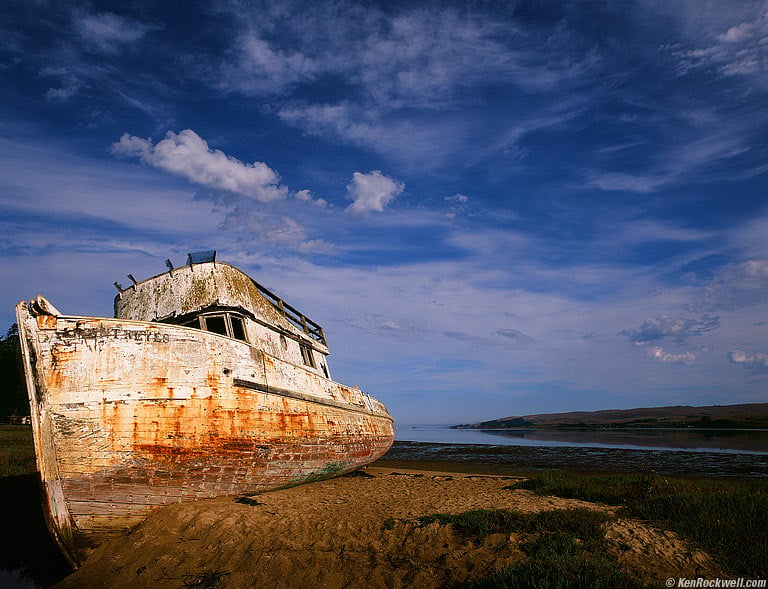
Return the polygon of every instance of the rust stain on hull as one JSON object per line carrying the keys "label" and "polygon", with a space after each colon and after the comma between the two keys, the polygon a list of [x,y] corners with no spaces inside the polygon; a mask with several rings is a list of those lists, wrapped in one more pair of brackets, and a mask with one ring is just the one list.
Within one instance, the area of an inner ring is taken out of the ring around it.
{"label": "rust stain on hull", "polygon": [[[143,307],[123,291],[123,304],[134,316],[111,318],[64,317],[41,296],[32,304],[20,303],[16,309],[27,380],[38,464],[45,490],[46,517],[53,536],[76,567],[103,538],[136,525],[153,510],[168,503],[227,495],[247,494],[339,475],[359,468],[384,454],[394,440],[393,420],[381,403],[357,389],[341,385],[327,378],[327,350],[321,328],[310,321],[316,333],[309,334],[291,322],[279,320],[276,302],[262,299],[251,289],[240,315],[230,317],[217,308],[203,307],[194,311],[225,318],[228,329],[242,316],[242,332],[221,334],[156,321],[141,315]],[[249,284],[240,272],[224,263],[175,269],[172,278],[165,274],[136,285],[136,299],[168,291],[190,308],[217,291],[236,295]],[[171,309],[173,301],[153,301],[154,308]],[[302,363],[309,349],[316,366]]]}

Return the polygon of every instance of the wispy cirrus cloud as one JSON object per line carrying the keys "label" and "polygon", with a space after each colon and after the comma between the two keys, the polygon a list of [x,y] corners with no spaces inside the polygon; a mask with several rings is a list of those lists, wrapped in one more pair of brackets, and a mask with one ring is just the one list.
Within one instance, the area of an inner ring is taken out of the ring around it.
{"label": "wispy cirrus cloud", "polygon": [[101,13],[85,13],[75,12],[73,20],[74,29],[85,46],[100,53],[109,54],[116,54],[125,47],[137,42],[154,27],[147,24],[109,12]]}
{"label": "wispy cirrus cloud", "polygon": [[[218,71],[217,85],[229,92],[272,97],[282,120],[311,135],[347,142],[396,157],[405,152],[404,160],[416,153],[424,164],[441,160],[441,154],[463,154],[471,159],[480,149],[517,151],[508,138],[498,139],[498,122],[489,123],[491,133],[455,116],[466,107],[483,110],[477,96],[507,88],[516,95],[539,95],[580,85],[601,59],[594,53],[573,54],[563,50],[576,39],[561,29],[556,36],[465,7],[446,6],[390,12],[368,5],[345,4],[343,10],[315,12],[318,8],[303,6],[299,15],[283,18],[292,11],[266,11],[260,19],[244,19],[243,27],[224,61],[205,72]],[[554,124],[550,109],[564,102],[546,99],[538,106],[526,99],[522,107],[506,112],[517,122],[503,127],[530,130]],[[555,124],[574,115],[560,112]],[[326,25],[320,29],[315,24],[320,18]],[[466,154],[469,143],[473,145],[472,153]]]}
{"label": "wispy cirrus cloud", "polygon": [[729,21],[729,13],[725,12],[721,21],[712,26],[710,36],[699,42],[697,47],[675,47],[676,54],[680,61],[680,72],[685,73],[695,69],[708,68],[717,70],[722,76],[750,76],[760,80],[763,84],[768,83],[768,5],[756,2],[751,5],[757,10],[742,15],[743,20]]}
{"label": "wispy cirrus cloud", "polygon": [[[393,13],[369,6],[347,5],[344,10],[328,11],[326,7],[303,6],[300,15],[287,10],[247,21],[232,50],[234,61],[221,64],[222,81],[229,89],[249,94],[269,93],[314,82],[321,76],[343,78],[360,93],[366,104],[388,109],[407,108],[443,108],[454,103],[462,89],[475,88],[479,85],[510,81],[530,90],[555,87],[560,81],[576,78],[584,66],[571,58],[543,60],[531,48],[533,33],[508,21],[494,19],[480,12],[448,6],[428,9],[417,8]],[[274,35],[275,26],[285,33],[280,38]],[[291,39],[290,49],[281,45],[287,37]],[[316,23],[321,17],[326,27],[318,29]]]}
{"label": "wispy cirrus cloud", "polygon": [[742,262],[727,264],[719,268],[705,289],[702,303],[715,310],[733,310],[765,303],[768,299],[768,259],[755,259]]}

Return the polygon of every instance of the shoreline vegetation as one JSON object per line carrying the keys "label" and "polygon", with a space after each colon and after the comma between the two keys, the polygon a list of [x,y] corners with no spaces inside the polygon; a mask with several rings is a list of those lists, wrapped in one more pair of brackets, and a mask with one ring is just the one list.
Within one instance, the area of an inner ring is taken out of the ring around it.
{"label": "shoreline vegetation", "polygon": [[31,580],[38,586],[80,587],[94,583],[130,587],[193,587],[298,586],[322,582],[331,588],[362,580],[372,587],[541,587],[560,586],[637,587],[657,586],[668,577],[768,578],[768,536],[764,525],[768,511],[768,479],[663,476],[646,470],[629,473],[579,473],[561,470],[511,474],[492,465],[440,464],[440,470],[428,462],[381,460],[370,467],[347,476],[244,498],[223,498],[169,506],[158,511],[126,536],[118,537],[97,549],[79,571],[71,575],[43,526],[30,426],[0,426],[0,493],[7,549],[0,560],[0,568]]}
{"label": "shoreline vegetation", "polygon": [[589,429],[676,428],[715,429],[768,429],[768,403],[752,403],[748,404],[702,406],[678,406],[626,409],[613,409],[588,412],[584,411],[507,417],[471,424],[460,424],[451,427],[458,429]]}

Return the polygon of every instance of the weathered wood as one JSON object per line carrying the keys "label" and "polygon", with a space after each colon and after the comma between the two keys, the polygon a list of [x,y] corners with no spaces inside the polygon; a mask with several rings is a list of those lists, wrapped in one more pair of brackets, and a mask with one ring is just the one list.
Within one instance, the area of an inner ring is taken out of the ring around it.
{"label": "weathered wood", "polygon": [[[311,338],[312,349],[321,355],[322,367],[304,366],[299,346],[311,339],[278,312],[243,273],[219,262],[190,265],[136,284],[118,295],[115,305],[117,318],[63,316],[40,296],[34,305],[20,303],[16,310],[26,372],[38,464],[46,493],[45,502],[50,531],[76,567],[107,533],[122,531],[140,522],[150,511],[168,503],[226,495],[248,494],[342,474],[361,467],[384,454],[394,439],[393,420],[381,403],[356,388],[346,387],[327,378],[326,344]],[[218,334],[156,321],[214,308],[238,309],[244,316],[247,342]]]}

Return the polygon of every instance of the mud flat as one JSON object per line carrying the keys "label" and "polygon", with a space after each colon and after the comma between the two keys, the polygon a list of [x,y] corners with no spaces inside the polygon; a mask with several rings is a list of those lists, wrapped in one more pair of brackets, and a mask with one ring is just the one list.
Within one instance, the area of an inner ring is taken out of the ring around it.
{"label": "mud flat", "polygon": [[445,444],[398,441],[376,465],[395,468],[427,468],[461,472],[490,473],[510,475],[543,470],[558,469],[587,472],[626,472],[653,471],[659,474],[701,477],[724,477],[757,478],[768,477],[768,457],[765,453],[743,452],[713,452],[699,451],[622,449],[614,448],[486,445],[470,444]]}
{"label": "mud flat", "polygon": [[454,532],[450,526],[418,519],[438,513],[460,513],[475,509],[507,509],[525,513],[581,508],[611,514],[603,533],[621,569],[640,581],[657,583],[671,576],[720,575],[708,555],[687,544],[669,531],[656,529],[640,521],[615,517],[616,508],[572,499],[533,495],[530,491],[509,488],[519,477],[372,466],[361,473],[245,498],[223,498],[164,507],[124,537],[117,538],[95,550],[79,571],[62,581],[57,587],[333,587],[443,587],[472,582],[499,568],[524,559],[519,533],[491,534],[481,540],[469,540]]}

